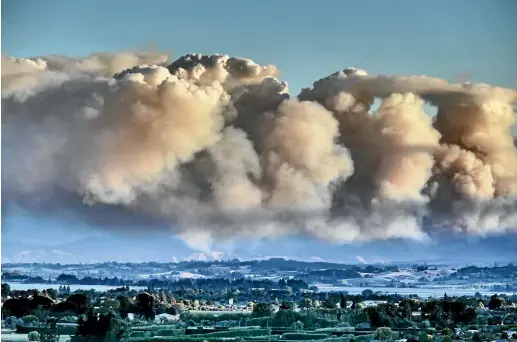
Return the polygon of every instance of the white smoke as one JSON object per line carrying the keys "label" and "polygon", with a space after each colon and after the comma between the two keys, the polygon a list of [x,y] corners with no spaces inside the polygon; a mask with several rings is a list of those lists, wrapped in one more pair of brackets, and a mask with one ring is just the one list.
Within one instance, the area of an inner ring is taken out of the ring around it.
{"label": "white smoke", "polygon": [[[339,243],[363,240],[395,238],[426,239],[442,229],[484,235],[517,229],[517,152],[510,130],[515,121],[512,104],[517,101],[517,91],[482,84],[463,85],[425,76],[372,75],[351,67],[318,81],[295,98],[289,98],[287,84],[278,80],[279,71],[274,65],[261,66],[248,59],[217,55],[186,55],[166,67],[166,54],[97,54],[81,59],[51,56],[26,59],[2,57],[3,198],[36,209],[39,203],[66,202],[58,197],[67,194],[81,198],[83,208],[123,210],[120,215],[129,212],[168,223],[174,233],[205,253],[210,252],[212,242],[240,237],[269,237],[300,234]],[[422,108],[425,100],[440,108],[433,124]],[[383,98],[377,113],[369,112],[375,98]],[[69,209],[79,210],[72,202]]]}

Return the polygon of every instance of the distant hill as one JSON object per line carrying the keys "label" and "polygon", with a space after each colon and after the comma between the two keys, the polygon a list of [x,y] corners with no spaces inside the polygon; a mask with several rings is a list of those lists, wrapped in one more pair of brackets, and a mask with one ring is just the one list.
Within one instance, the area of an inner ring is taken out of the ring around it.
{"label": "distant hill", "polygon": [[[401,240],[377,241],[363,244],[355,243],[347,245],[329,245],[328,243],[300,238],[286,238],[274,240],[263,240],[251,242],[243,242],[236,247],[214,248],[213,254],[204,254],[190,248],[179,239],[163,235],[150,235],[144,237],[123,237],[110,235],[85,237],[68,243],[40,244],[33,242],[28,243],[21,239],[2,238],[2,262],[41,262],[68,263],[114,261],[122,262],[137,261],[150,261],[165,262],[187,260],[196,260],[200,261],[222,259],[229,260],[237,258],[243,260],[253,260],[268,259],[272,257],[315,262],[312,267],[318,267],[318,262],[326,263],[325,268],[333,268],[326,262],[344,264],[409,263],[423,262],[446,263],[485,263],[517,261],[517,251],[514,247],[517,242],[517,234],[498,237],[476,238],[450,238],[446,241],[429,243],[419,243]],[[274,262],[278,264],[282,260],[278,259],[264,261],[265,265]]]}
{"label": "distant hill", "polygon": [[179,240],[167,237],[161,236],[157,238],[150,236],[144,239],[139,239],[123,238],[116,236],[94,236],[88,237],[64,244],[56,244],[52,246],[44,245],[40,245],[33,243],[25,243],[22,241],[7,241],[2,238],[2,262],[52,262],[69,263],[73,262],[124,261],[171,261],[174,256],[182,258],[187,256],[193,252]]}

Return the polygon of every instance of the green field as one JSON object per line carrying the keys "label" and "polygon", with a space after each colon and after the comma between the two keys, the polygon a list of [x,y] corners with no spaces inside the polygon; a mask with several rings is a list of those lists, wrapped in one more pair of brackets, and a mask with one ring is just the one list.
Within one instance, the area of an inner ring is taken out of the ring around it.
{"label": "green field", "polygon": [[[11,341],[13,342],[24,341],[24,342],[28,341],[28,336],[27,334],[7,333],[9,334],[3,333],[2,332],[1,341],[7,342]],[[60,337],[59,342],[66,342],[70,340],[71,339],[69,335],[63,335],[61,336]]]}

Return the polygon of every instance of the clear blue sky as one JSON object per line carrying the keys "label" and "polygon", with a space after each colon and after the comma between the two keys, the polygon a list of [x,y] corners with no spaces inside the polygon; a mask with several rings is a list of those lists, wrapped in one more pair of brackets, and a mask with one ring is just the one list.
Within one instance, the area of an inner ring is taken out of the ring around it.
{"label": "clear blue sky", "polygon": [[[359,67],[375,73],[427,74],[452,80],[462,73],[469,72],[474,80],[517,88],[517,0],[373,0],[283,1],[261,0],[238,1],[112,0],[2,0],[2,54],[21,57],[51,54],[82,56],[97,52],[141,49],[155,47],[171,52],[174,58],[189,52],[220,53],[251,58],[262,64],[274,64],[284,71],[281,78],[289,83],[293,93],[322,77],[349,66]],[[14,216],[3,219],[4,229],[29,227],[33,221],[27,221],[22,213],[6,213]],[[56,225],[56,222],[40,222],[44,227]],[[45,228],[41,234],[48,234]]]}

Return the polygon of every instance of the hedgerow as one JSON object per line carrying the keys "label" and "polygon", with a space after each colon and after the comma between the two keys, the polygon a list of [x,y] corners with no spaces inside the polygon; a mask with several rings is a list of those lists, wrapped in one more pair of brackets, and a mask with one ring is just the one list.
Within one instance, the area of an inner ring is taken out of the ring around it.
{"label": "hedgerow", "polygon": [[244,329],[242,330],[230,330],[226,331],[214,332],[205,334],[195,335],[198,337],[205,337],[209,338],[214,337],[239,337],[260,336],[264,336],[268,334],[268,329]]}
{"label": "hedgerow", "polygon": [[282,340],[319,340],[327,338],[329,336],[326,334],[320,334],[300,333],[286,333],[282,335]]}

